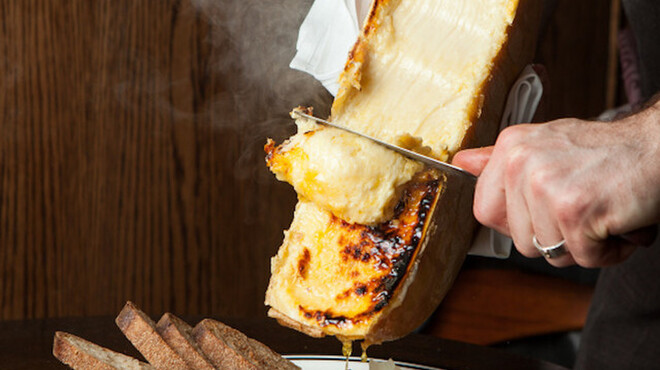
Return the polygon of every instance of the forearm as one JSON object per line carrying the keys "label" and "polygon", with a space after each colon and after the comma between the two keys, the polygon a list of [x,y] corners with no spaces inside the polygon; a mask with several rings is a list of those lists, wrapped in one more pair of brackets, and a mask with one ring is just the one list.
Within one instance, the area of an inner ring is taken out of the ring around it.
{"label": "forearm", "polygon": [[656,223],[660,223],[660,93],[653,97],[642,110],[622,120],[627,129],[635,133],[635,138],[638,144],[642,146],[639,159],[639,171],[646,180],[646,185],[649,191],[648,196],[657,199],[653,209],[649,209],[649,221]]}

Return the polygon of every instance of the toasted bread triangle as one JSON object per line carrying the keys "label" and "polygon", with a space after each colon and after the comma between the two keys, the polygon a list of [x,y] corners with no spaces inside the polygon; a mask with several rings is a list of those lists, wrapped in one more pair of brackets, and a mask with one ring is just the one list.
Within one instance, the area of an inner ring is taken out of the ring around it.
{"label": "toasted bread triangle", "polygon": [[228,326],[218,321],[210,319],[203,319],[193,330],[193,337],[197,342],[207,356],[217,368],[248,369],[298,369],[297,366],[282,357],[263,344]]}
{"label": "toasted bread triangle", "polygon": [[192,337],[192,327],[182,320],[170,313],[165,313],[157,323],[156,328],[158,332],[171,348],[192,368],[201,370],[203,369],[210,370],[215,368],[206,357],[199,346]]}
{"label": "toasted bread triangle", "polygon": [[114,369],[141,370],[154,369],[151,365],[142,362],[134,358],[108,349],[71,334],[59,331],[55,333],[53,347],[53,355],[63,363],[74,369],[96,369],[109,370]]}
{"label": "toasted bread triangle", "polygon": [[151,365],[158,369],[187,369],[190,367],[186,363],[176,352],[163,338],[158,332],[155,324],[153,320],[129,301],[126,304],[118,316],[115,321],[118,326],[126,337]]}

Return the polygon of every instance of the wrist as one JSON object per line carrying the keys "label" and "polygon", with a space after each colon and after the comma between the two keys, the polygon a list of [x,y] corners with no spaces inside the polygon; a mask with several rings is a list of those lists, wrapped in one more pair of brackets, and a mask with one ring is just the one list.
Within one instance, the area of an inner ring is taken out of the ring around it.
{"label": "wrist", "polygon": [[647,188],[646,195],[653,205],[646,211],[651,212],[651,219],[656,223],[660,223],[660,163],[657,162],[660,157],[660,93],[645,109],[625,120],[629,130],[635,133],[633,139],[635,144],[640,146],[638,159],[639,165],[637,173],[645,178],[644,184]]}
{"label": "wrist", "polygon": [[646,150],[655,158],[659,158],[660,152],[660,99],[656,99],[655,103],[654,103],[644,110],[633,116],[633,121],[630,125],[634,125],[636,124],[638,132],[640,133],[639,138],[643,141]]}

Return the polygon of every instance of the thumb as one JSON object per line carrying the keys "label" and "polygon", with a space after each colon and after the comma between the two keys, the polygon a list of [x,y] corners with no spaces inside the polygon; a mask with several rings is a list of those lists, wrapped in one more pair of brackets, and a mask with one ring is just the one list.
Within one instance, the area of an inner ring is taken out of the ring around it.
{"label": "thumb", "polygon": [[479,176],[488,162],[493,151],[494,146],[480,148],[463,150],[459,152],[453,157],[452,164],[464,169],[469,172],[477,176]]}

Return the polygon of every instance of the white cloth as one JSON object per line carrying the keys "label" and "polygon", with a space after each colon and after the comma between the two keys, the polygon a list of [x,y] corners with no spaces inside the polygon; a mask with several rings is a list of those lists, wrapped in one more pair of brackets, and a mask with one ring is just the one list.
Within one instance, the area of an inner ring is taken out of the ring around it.
{"label": "white cloth", "polygon": [[330,91],[334,97],[339,89],[338,80],[348,56],[349,51],[357,39],[360,31],[358,16],[358,7],[355,0],[315,0],[300,28],[296,47],[298,52],[290,64],[291,68],[309,73],[322,83],[326,89]]}
{"label": "white cloth", "polygon": [[[297,52],[289,67],[311,74],[318,80],[335,96],[338,90],[338,80],[347,59],[348,53],[358,37],[361,24],[368,13],[371,0],[315,0],[300,28],[297,44]],[[532,121],[544,89],[539,77],[529,65],[523,72],[510,91],[505,110],[500,126],[500,130],[510,125]],[[491,257],[506,258],[510,255],[512,240],[486,227],[481,227],[469,254]]]}
{"label": "white cloth", "polygon": [[[504,113],[500,125],[500,131],[509,126],[517,124],[531,122],[535,113],[543,93],[543,86],[538,75],[531,66],[527,66],[523,71],[516,82],[512,87],[508,95]],[[471,248],[469,254],[489,257],[504,258],[508,258],[510,254],[512,246],[512,240],[494,230],[481,226],[474,240]]]}

